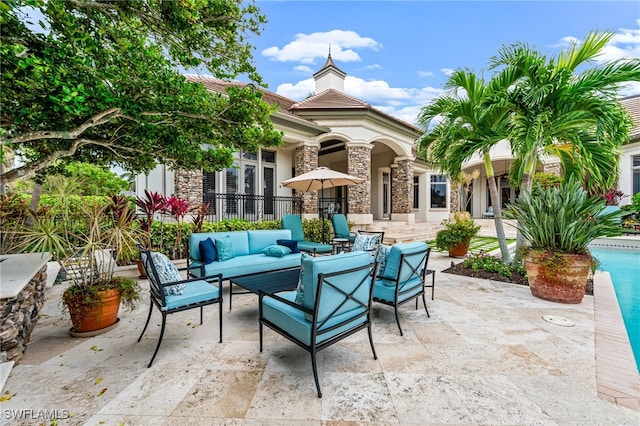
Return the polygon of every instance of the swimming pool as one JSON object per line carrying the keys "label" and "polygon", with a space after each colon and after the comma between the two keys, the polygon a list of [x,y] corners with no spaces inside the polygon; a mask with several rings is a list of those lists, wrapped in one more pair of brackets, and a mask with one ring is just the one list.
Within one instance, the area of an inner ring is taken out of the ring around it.
{"label": "swimming pool", "polygon": [[638,370],[640,371],[640,251],[636,250],[626,250],[622,249],[618,250],[599,248],[590,248],[592,255],[596,257],[599,262],[599,269],[609,272],[611,278],[633,352]]}

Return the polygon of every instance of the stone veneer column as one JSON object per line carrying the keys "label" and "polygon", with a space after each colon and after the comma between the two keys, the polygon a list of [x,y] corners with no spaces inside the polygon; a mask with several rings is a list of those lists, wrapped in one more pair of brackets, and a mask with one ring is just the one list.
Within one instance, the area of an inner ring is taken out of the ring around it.
{"label": "stone veneer column", "polygon": [[[295,148],[295,168],[296,176],[314,170],[318,167],[318,156],[319,148],[317,144],[301,144]],[[296,194],[302,197],[302,214],[318,214],[318,195],[317,191],[297,191]]]}
{"label": "stone veneer column", "polygon": [[413,158],[407,156],[397,157],[391,167],[391,220],[402,220],[411,222],[415,220],[415,216],[413,212]]}
{"label": "stone veneer column", "polygon": [[[198,205],[203,202],[203,174],[201,170],[178,170],[174,172],[175,188],[175,196],[181,199],[184,199],[188,201],[190,206],[193,207]],[[172,194],[167,194],[165,195],[169,196]]]}
{"label": "stone veneer column", "polygon": [[369,144],[359,143],[347,143],[347,152],[348,174],[364,179],[363,183],[349,186],[348,191],[348,209],[349,215],[354,215],[371,214],[371,151],[373,146]]}

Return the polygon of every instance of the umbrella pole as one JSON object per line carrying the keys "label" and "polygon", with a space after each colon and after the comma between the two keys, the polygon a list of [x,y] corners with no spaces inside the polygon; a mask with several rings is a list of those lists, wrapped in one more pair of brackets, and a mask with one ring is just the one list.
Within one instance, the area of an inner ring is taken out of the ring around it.
{"label": "umbrella pole", "polygon": [[[325,236],[324,232],[325,232],[324,212],[324,211],[321,206],[320,208],[322,225],[321,229],[322,235],[321,237],[322,243],[326,243],[324,236]],[[324,198],[324,182],[322,179],[321,184],[321,200],[325,199]]]}

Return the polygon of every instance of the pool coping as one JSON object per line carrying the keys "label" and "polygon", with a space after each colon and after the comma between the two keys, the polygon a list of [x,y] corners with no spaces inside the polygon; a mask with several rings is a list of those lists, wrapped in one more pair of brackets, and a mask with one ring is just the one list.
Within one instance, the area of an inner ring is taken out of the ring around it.
{"label": "pool coping", "polygon": [[600,398],[636,411],[640,411],[640,377],[620,310],[609,272],[597,272],[594,276],[595,358],[597,394]]}

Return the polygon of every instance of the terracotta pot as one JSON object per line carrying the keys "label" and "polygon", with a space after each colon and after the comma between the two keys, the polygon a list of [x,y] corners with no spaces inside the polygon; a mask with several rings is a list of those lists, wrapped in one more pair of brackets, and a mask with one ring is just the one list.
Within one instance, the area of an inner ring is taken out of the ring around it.
{"label": "terracotta pot", "polygon": [[118,319],[117,316],[120,304],[121,294],[119,290],[105,290],[97,293],[102,297],[101,303],[93,303],[89,304],[83,303],[83,296],[79,295],[65,295],[65,302],[70,314],[73,326],[72,331],[80,333],[90,332],[110,327],[116,323]]}
{"label": "terracotta pot", "polygon": [[450,249],[448,253],[450,257],[463,257],[467,254],[470,244],[471,243],[462,243],[456,246],[455,246],[451,249]]}
{"label": "terracotta pot", "polygon": [[143,279],[147,279],[147,276],[143,266],[142,261],[140,258],[135,259],[139,274],[139,278]]}
{"label": "terracotta pot", "polygon": [[588,254],[568,254],[530,251],[525,257],[525,263],[530,289],[533,295],[542,299],[560,303],[575,304],[581,303],[585,292],[588,278],[592,263],[592,257]]}

